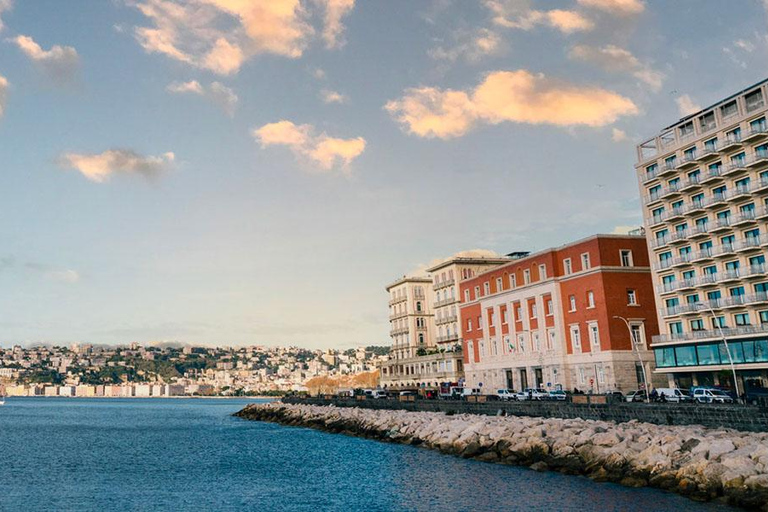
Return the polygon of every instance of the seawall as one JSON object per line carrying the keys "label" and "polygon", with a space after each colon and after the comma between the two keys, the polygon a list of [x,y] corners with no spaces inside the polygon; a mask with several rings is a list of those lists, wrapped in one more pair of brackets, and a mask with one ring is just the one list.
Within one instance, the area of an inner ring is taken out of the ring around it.
{"label": "seawall", "polygon": [[651,486],[671,491],[702,501],[719,499],[752,510],[768,511],[768,433],[752,433],[723,429],[710,429],[700,426],[662,426],[634,421],[620,423],[572,418],[542,418],[511,416],[487,416],[394,410],[374,410],[361,408],[271,403],[249,405],[235,415],[245,419],[305,427],[385,441],[421,446],[453,455],[489,462],[529,466],[536,470],[552,470],[568,474],[585,475],[597,481],[610,481],[633,487]]}
{"label": "seawall", "polygon": [[[712,428],[729,428],[742,431],[768,432],[768,407],[748,405],[666,404],[650,403],[605,402],[605,397],[583,395],[584,403],[541,401],[482,402],[430,400],[400,401],[395,399],[381,400],[363,400],[347,398],[309,398],[285,397],[283,403],[318,405],[333,405],[339,407],[354,407],[389,410],[402,410],[424,412],[466,413],[484,415],[496,415],[499,410],[508,415],[566,419],[577,418],[606,421],[625,422],[633,420],[660,425],[700,425]],[[596,403],[600,398],[604,402]]]}

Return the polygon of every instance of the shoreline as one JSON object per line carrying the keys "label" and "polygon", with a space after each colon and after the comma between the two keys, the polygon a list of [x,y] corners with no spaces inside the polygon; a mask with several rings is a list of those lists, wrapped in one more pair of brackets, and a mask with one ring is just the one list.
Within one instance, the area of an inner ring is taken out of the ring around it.
{"label": "shoreline", "polygon": [[223,396],[5,396],[6,403],[18,399],[106,399],[193,399],[214,399],[237,400],[267,400],[278,401],[283,397],[263,396],[249,396],[245,397]]}
{"label": "shoreline", "polygon": [[566,474],[586,476],[597,482],[612,482],[631,487],[653,487],[683,495],[697,501],[720,501],[746,509],[768,511],[768,433],[751,433],[725,429],[712,429],[699,426],[662,426],[634,421],[619,424],[594,420],[435,413],[287,404],[273,402],[266,404],[250,404],[233,415],[242,419],[269,422],[428,448],[445,454],[487,462],[530,467],[537,471],[556,471]]}

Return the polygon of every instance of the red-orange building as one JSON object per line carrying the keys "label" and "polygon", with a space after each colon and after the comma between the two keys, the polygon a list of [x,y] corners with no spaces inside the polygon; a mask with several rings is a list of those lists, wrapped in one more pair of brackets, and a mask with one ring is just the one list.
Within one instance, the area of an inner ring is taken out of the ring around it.
{"label": "red-orange building", "polygon": [[[574,389],[597,392],[613,390],[627,391],[637,389],[643,382],[641,358],[649,380],[653,380],[653,357],[647,346],[653,336],[659,332],[645,236],[619,235],[596,235],[567,245],[531,254],[519,252],[515,260],[460,282],[461,329],[467,385],[486,389],[539,387],[547,389]],[[637,350],[633,350],[630,328],[637,342]]]}

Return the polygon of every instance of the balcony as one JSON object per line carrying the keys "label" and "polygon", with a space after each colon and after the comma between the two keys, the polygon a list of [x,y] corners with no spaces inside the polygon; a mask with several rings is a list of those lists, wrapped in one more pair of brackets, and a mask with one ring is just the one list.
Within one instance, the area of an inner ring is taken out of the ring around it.
{"label": "balcony", "polygon": [[675,162],[666,162],[660,166],[657,172],[658,176],[661,177],[673,174],[677,172],[677,166]]}
{"label": "balcony", "polygon": [[704,184],[715,181],[722,180],[722,166],[719,166],[707,169],[700,177],[700,183]]}
{"label": "balcony", "polygon": [[677,283],[676,290],[679,291],[691,290],[695,288],[697,280],[694,278],[690,279],[685,279],[674,282]]}
{"label": "balcony", "polygon": [[708,223],[703,225],[695,225],[690,229],[688,238],[692,240],[703,238],[709,236],[709,227]]}
{"label": "balcony", "polygon": [[399,296],[401,297],[397,297],[389,301],[389,305],[391,306],[399,303],[407,301],[407,296]]}
{"label": "balcony", "polygon": [[754,265],[750,265],[743,271],[743,275],[745,279],[753,279],[757,278],[762,279],[768,277],[766,273],[766,268],[765,264],[758,264]]}
{"label": "balcony", "polygon": [[742,278],[739,269],[730,269],[732,270],[727,270],[723,272],[715,274],[719,283],[724,283],[738,281]]}
{"label": "balcony", "polygon": [[684,180],[680,189],[682,192],[693,190],[701,187],[701,176],[694,176],[688,178]]}
{"label": "balcony", "polygon": [[751,188],[748,186],[739,186],[731,190],[726,194],[728,201],[737,202],[742,200],[747,199],[751,196]]}
{"label": "balcony", "polygon": [[458,333],[453,333],[455,334],[449,334],[441,336],[438,336],[436,339],[437,343],[445,343],[453,341],[458,341],[459,337]]}
{"label": "balcony", "polygon": [[655,215],[650,217],[646,217],[646,225],[652,228],[660,225],[664,223],[667,217],[667,213],[663,213],[660,215]]}
{"label": "balcony", "polygon": [[705,147],[699,155],[697,159],[698,162],[705,162],[719,157],[719,149],[715,146],[711,146],[709,147]]}
{"label": "balcony", "polygon": [[389,321],[394,320],[408,316],[408,313],[405,311],[401,312],[394,313],[389,316]]}
{"label": "balcony", "polygon": [[713,256],[719,258],[732,256],[736,253],[734,244],[721,244],[723,245],[716,246],[714,251],[712,253]]}
{"label": "balcony", "polygon": [[705,249],[695,252],[693,256],[691,262],[696,263],[711,260],[713,259],[712,248],[708,248],[710,249]]}
{"label": "balcony", "polygon": [[662,271],[667,269],[672,268],[674,259],[670,258],[666,259],[658,262],[653,265],[653,269],[656,271]]}
{"label": "balcony", "polygon": [[670,267],[675,268],[685,267],[686,266],[691,265],[692,256],[691,253],[686,253],[688,254],[681,255],[673,259]]}
{"label": "balcony", "polygon": [[704,211],[706,204],[706,200],[701,200],[697,201],[692,201],[690,205],[686,209],[685,214],[688,216],[695,215]]}
{"label": "balcony", "polygon": [[433,290],[438,290],[455,284],[455,279],[451,278],[452,279],[447,279],[433,284]]}
{"label": "balcony", "polygon": [[688,233],[689,233],[687,229],[684,230],[676,231],[671,234],[668,238],[668,245],[675,245],[687,242],[688,237]]}
{"label": "balcony", "polygon": [[761,178],[755,185],[753,189],[753,193],[763,193],[768,192],[768,179],[764,178]]}
{"label": "balcony", "polygon": [[745,295],[735,295],[719,299],[720,307],[724,309],[744,307],[748,302],[748,297]]}
{"label": "balcony", "polygon": [[752,157],[747,160],[747,166],[751,168],[758,167],[768,163],[768,150],[757,150]]}
{"label": "balcony", "polygon": [[763,304],[768,303],[768,293],[764,292],[752,294],[746,296],[746,304]]}
{"label": "balcony", "polygon": [[745,142],[751,142],[760,140],[764,138],[768,137],[768,128],[763,126],[759,126],[749,130],[745,136],[743,136],[742,141]]}
{"label": "balcony", "polygon": [[749,237],[738,241],[735,245],[736,252],[745,252],[753,250],[760,250],[760,237]]}
{"label": "balcony", "polygon": [[670,185],[661,191],[660,198],[664,199],[680,195],[682,187],[682,185],[678,183],[679,184]]}
{"label": "balcony", "polygon": [[731,225],[735,227],[747,225],[756,223],[756,214],[754,210],[745,210],[734,216],[733,220],[731,221]]}
{"label": "balcony", "polygon": [[720,153],[727,153],[740,148],[743,146],[741,136],[737,135],[732,135],[727,137],[724,142],[721,148],[719,149]]}
{"label": "balcony", "polygon": [[694,167],[697,163],[696,151],[686,154],[680,159],[675,167],[676,170],[681,170],[687,168]]}
{"label": "balcony", "polygon": [[440,318],[436,318],[435,320],[435,324],[437,325],[441,325],[449,323],[453,323],[457,321],[457,315],[448,315],[450,316],[445,316]]}
{"label": "balcony", "polygon": [[644,184],[652,181],[658,178],[658,173],[657,169],[655,169],[651,171],[645,170],[645,171],[642,176],[642,183]]}
{"label": "balcony", "polygon": [[768,325],[750,325],[731,328],[722,328],[722,334],[720,329],[694,331],[681,333],[654,335],[652,344],[692,341],[710,339],[722,339],[723,334],[726,338],[765,334],[768,333]]}
{"label": "balcony", "polygon": [[725,176],[730,176],[739,174],[748,171],[747,162],[747,158],[732,161],[732,162],[723,168],[722,175]]}
{"label": "balcony", "polygon": [[668,245],[670,239],[669,235],[664,237],[657,238],[653,240],[652,240],[650,245],[653,249],[657,249],[662,248]]}
{"label": "balcony", "polygon": [[717,193],[712,196],[706,200],[705,199],[704,206],[707,208],[715,208],[726,205],[726,195],[722,193]]}
{"label": "balcony", "polygon": [[661,201],[661,193],[657,192],[644,197],[643,201],[646,206],[649,206],[660,201]]}
{"label": "balcony", "polygon": [[395,336],[409,333],[409,328],[405,327],[406,328],[400,328],[394,329],[390,331],[390,336]]}
{"label": "balcony", "polygon": [[729,217],[718,219],[714,221],[709,229],[710,233],[715,233],[727,231],[731,229],[731,221]]}
{"label": "balcony", "polygon": [[439,301],[434,302],[433,307],[437,308],[453,304],[457,302],[457,300],[454,296],[449,298],[443,299]]}

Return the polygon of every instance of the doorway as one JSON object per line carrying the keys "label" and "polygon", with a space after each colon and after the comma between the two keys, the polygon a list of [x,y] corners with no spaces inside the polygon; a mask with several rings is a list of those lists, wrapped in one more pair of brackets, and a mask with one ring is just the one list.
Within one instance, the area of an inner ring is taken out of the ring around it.
{"label": "doorway", "polygon": [[521,390],[525,390],[528,386],[527,375],[527,370],[525,369],[520,369],[520,374]]}

